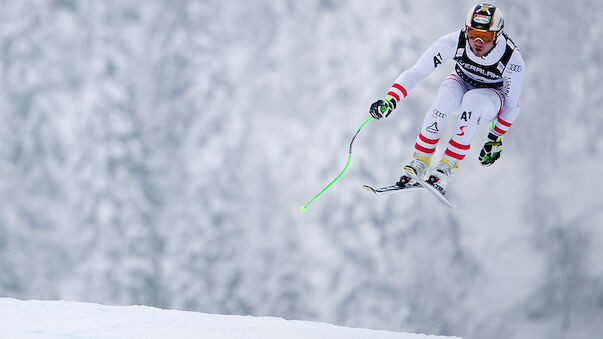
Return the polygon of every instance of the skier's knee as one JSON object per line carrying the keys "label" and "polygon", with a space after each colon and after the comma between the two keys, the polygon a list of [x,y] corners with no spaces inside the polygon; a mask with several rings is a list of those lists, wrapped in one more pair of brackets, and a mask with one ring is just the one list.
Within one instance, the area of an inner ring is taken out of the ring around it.
{"label": "skier's knee", "polygon": [[451,84],[448,80],[440,85],[438,90],[436,99],[434,103],[433,108],[441,112],[446,112],[447,115],[453,112],[460,104],[463,93],[453,84]]}
{"label": "skier's knee", "polygon": [[439,87],[437,92],[438,96],[446,97],[446,99],[453,101],[458,101],[463,95],[463,89],[459,87],[458,82],[449,80],[451,81],[444,81]]}
{"label": "skier's knee", "polygon": [[473,90],[474,91],[469,91],[463,96],[462,105],[462,109],[465,111],[471,111],[476,112],[481,111],[484,101],[488,98],[484,94],[479,91]]}

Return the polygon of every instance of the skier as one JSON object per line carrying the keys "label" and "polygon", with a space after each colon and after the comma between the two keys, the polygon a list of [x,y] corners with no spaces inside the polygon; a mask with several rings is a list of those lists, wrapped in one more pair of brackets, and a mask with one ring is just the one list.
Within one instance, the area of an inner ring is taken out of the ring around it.
{"label": "skier", "polygon": [[404,168],[404,173],[396,185],[405,188],[419,185],[409,174],[421,179],[425,177],[438,143],[447,123],[447,118],[452,114],[458,115],[455,132],[450,140],[443,156],[426,181],[444,194],[450,177],[458,168],[468,151],[472,140],[480,123],[488,123],[496,120],[479,155],[479,160],[483,166],[490,166],[499,158],[502,150],[502,137],[517,118],[520,108],[520,98],[525,72],[525,65],[519,50],[510,38],[503,32],[504,20],[500,9],[491,4],[482,3],[470,8],[468,12],[464,29],[446,35],[440,38],[423,53],[414,66],[399,75],[384,99],[374,102],[370,108],[370,114],[376,119],[388,117],[410,90],[446,60],[452,58],[456,61],[455,71],[446,77],[439,87],[435,101],[426,113],[422,128],[417,138],[412,159]]}

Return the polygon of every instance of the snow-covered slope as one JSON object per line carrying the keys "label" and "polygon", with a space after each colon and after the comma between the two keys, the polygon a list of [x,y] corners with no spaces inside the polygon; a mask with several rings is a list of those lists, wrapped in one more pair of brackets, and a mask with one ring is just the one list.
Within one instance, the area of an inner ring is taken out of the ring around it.
{"label": "snow-covered slope", "polygon": [[341,327],[328,324],[303,321],[291,321],[273,317],[261,317],[217,315],[161,309],[143,306],[108,306],[96,304],[60,301],[21,301],[16,299],[0,298],[0,339],[40,339],[44,338],[95,339],[121,338],[125,339],[178,338],[240,339],[291,339],[295,338],[304,339],[342,338],[353,339],[422,339],[451,338],[416,334],[411,334]]}

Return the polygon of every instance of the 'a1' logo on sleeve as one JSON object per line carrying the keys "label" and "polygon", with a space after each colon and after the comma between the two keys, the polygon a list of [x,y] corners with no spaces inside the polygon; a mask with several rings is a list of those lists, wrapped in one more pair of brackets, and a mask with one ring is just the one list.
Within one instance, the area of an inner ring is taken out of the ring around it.
{"label": "'a1' logo on sleeve", "polygon": [[439,53],[433,57],[434,64],[434,68],[437,68],[438,66],[438,65],[442,64],[442,57],[440,53]]}

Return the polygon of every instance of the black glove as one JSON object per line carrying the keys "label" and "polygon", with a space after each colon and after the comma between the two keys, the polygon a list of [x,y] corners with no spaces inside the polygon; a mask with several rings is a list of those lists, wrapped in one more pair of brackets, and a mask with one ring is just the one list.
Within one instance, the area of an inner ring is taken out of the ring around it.
{"label": "black glove", "polygon": [[488,140],[484,145],[480,152],[479,160],[483,166],[489,166],[493,164],[496,160],[500,158],[500,155],[503,147],[502,142],[502,137],[490,132],[488,136]]}
{"label": "black glove", "polygon": [[397,104],[396,100],[393,97],[388,95],[384,100],[378,100],[371,105],[369,112],[373,118],[378,119],[389,116],[394,109],[396,108]]}

